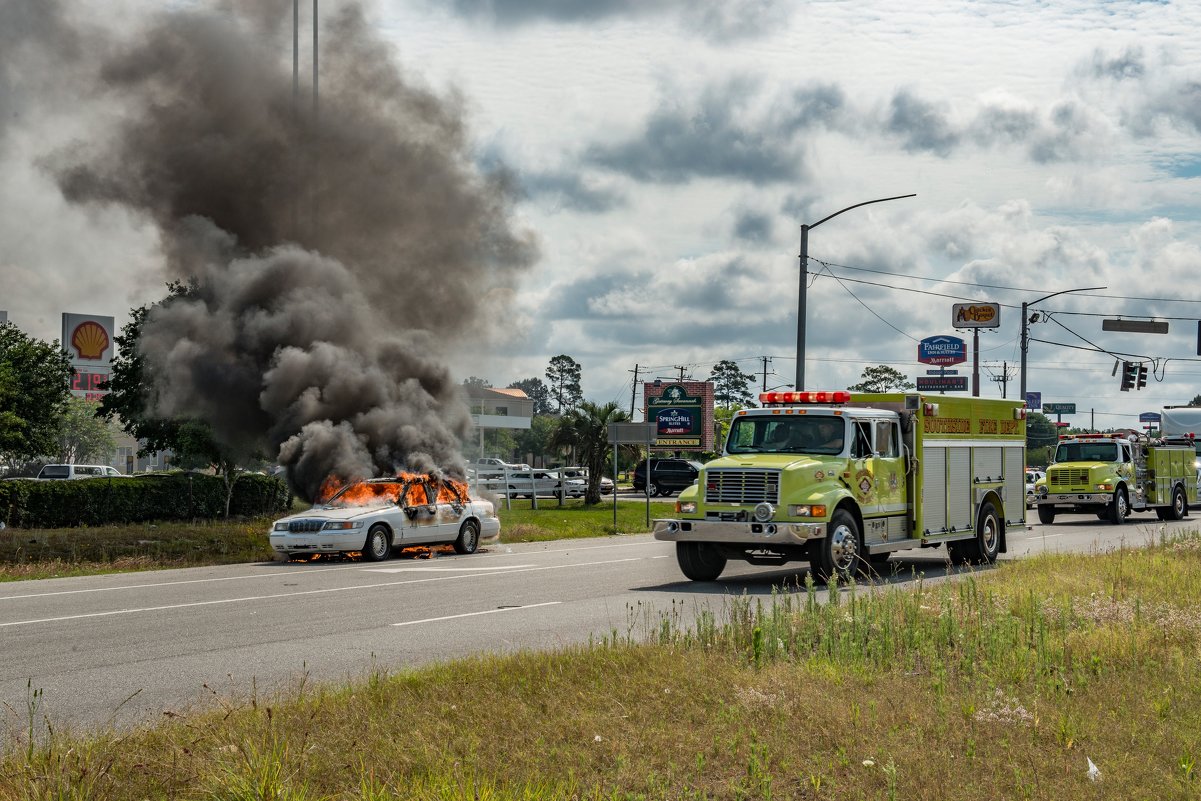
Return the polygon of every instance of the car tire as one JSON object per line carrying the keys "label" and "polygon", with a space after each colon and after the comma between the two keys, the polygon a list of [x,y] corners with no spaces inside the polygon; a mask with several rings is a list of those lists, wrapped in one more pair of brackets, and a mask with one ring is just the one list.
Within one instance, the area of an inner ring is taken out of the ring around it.
{"label": "car tire", "polygon": [[1115,492],[1107,510],[1107,517],[1110,522],[1115,525],[1120,525],[1124,523],[1126,518],[1130,512],[1127,493],[1125,487],[1119,486]]}
{"label": "car tire", "polygon": [[811,559],[811,570],[817,580],[828,582],[834,576],[839,583],[847,582],[862,569],[861,560],[862,548],[859,529],[854,517],[844,509],[838,509],[833,514],[825,537],[810,545],[816,550]]}
{"label": "car tire", "polygon": [[991,564],[995,563],[999,554],[1001,541],[1005,527],[993,503],[989,502],[983,505],[978,517],[975,540],[969,541],[968,550],[972,557],[972,561],[978,564]]}
{"label": "car tire", "polygon": [[1054,522],[1056,515],[1056,511],[1054,507],[1043,505],[1038,505],[1038,517],[1041,523],[1046,524],[1051,524]]}
{"label": "car tire", "polygon": [[388,530],[385,526],[377,524],[371,527],[361,550],[365,561],[378,562],[387,560],[391,554],[391,543]]}
{"label": "car tire", "polygon": [[715,546],[709,543],[697,542],[676,542],[676,549],[677,560],[683,574],[692,581],[713,581],[719,577],[727,563],[726,559]]}
{"label": "car tire", "polygon": [[659,488],[653,482],[646,485],[646,494],[649,496],[654,497],[659,495]]}
{"label": "car tire", "polygon": [[465,555],[474,554],[478,548],[480,536],[479,524],[474,520],[467,520],[461,525],[457,539],[453,542],[453,548],[457,554]]}

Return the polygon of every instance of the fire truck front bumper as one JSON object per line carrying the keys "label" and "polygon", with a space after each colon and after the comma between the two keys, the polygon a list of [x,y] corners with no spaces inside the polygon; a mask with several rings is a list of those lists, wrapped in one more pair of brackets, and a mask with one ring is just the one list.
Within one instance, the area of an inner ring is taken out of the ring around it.
{"label": "fire truck front bumper", "polygon": [[1092,493],[1085,492],[1079,493],[1066,493],[1058,492],[1037,496],[1037,505],[1105,505],[1111,501],[1113,494],[1108,492]]}
{"label": "fire truck front bumper", "polygon": [[678,519],[661,519],[654,521],[654,535],[656,539],[665,541],[712,542],[732,544],[765,545],[804,545],[810,540],[826,537],[826,523],[768,522],[738,522]]}

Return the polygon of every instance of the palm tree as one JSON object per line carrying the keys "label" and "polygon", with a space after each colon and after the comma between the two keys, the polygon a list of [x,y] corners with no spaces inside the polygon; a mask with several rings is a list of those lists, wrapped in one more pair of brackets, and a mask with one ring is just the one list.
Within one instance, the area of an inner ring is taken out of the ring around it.
{"label": "palm tree", "polygon": [[588,401],[582,401],[577,405],[564,413],[552,438],[552,446],[560,448],[572,447],[581,463],[588,471],[588,483],[585,495],[585,504],[597,504],[601,501],[600,482],[609,448],[608,441],[608,424],[627,421],[629,416],[612,401],[602,406]]}

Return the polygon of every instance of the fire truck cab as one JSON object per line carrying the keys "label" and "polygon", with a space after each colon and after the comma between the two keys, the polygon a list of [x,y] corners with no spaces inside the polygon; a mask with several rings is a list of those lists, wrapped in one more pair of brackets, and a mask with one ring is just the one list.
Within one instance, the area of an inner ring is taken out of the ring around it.
{"label": "fire truck cab", "polygon": [[693,580],[714,580],[731,558],[769,566],[807,558],[819,580],[846,580],[897,550],[946,544],[952,560],[990,563],[1006,548],[1005,525],[1025,523],[1025,407],[1016,402],[937,395],[833,392],[767,392],[759,396],[764,407],[736,412],[721,457],[703,466],[698,482],[680,494],[674,518],[655,520],[655,538],[676,543],[677,559],[684,575]]}

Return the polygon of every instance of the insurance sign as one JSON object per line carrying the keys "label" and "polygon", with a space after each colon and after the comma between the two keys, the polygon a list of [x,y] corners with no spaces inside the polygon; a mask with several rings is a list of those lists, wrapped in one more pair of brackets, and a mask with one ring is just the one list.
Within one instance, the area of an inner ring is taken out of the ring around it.
{"label": "insurance sign", "polygon": [[935,336],[926,338],[920,341],[918,347],[918,361],[925,364],[942,365],[951,365],[965,362],[967,358],[967,350],[965,341],[961,338],[950,336]]}

